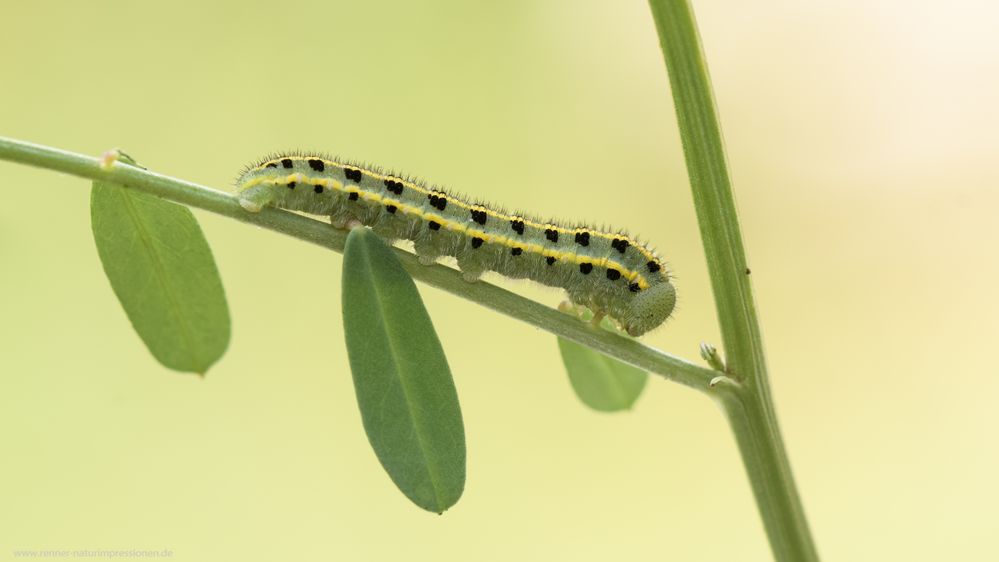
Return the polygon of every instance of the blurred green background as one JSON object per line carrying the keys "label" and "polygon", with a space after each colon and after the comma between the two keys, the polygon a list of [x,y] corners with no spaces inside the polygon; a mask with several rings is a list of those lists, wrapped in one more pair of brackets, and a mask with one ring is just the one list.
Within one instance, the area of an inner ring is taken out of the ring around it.
{"label": "blurred green background", "polygon": [[[0,560],[18,549],[172,549],[175,560],[607,560],[768,560],[769,550],[736,449],[719,410],[705,396],[653,379],[631,413],[607,416],[586,410],[573,396],[552,336],[434,289],[421,288],[451,363],[463,408],[468,442],[468,481],[463,499],[443,517],[420,511],[397,492],[366,443],[353,394],[339,319],[340,256],[240,223],[197,211],[224,278],[234,322],[230,351],[205,379],[166,371],[155,362],[135,335],[104,277],[90,233],[86,181],[0,162],[4,201],[0,208]],[[716,0],[695,3],[722,118],[784,434],[820,551],[827,560],[999,559],[996,337],[999,331],[997,243],[999,51],[995,4],[885,1],[735,3]],[[0,134],[91,154],[120,146],[152,170],[227,190],[241,166],[271,150],[315,149],[381,164],[519,209],[625,227],[657,245],[676,271],[680,302],[675,318],[645,341],[691,359],[701,341],[719,342],[713,306],[658,40],[645,2],[548,1],[474,2],[8,2],[0,23]],[[523,282],[504,285],[554,306],[561,295]]]}

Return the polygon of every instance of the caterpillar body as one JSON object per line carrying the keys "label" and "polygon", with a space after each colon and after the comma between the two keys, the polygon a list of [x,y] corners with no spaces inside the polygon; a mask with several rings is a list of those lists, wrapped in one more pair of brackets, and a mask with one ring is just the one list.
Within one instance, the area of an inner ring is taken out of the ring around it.
{"label": "caterpillar body", "polygon": [[665,322],[674,308],[676,296],[667,267],[651,248],[619,231],[609,231],[580,224],[541,220],[531,215],[510,213],[413,179],[320,155],[298,153],[274,155],[244,169],[236,183],[241,206],[254,213],[268,205],[330,217],[333,226],[342,227],[355,220],[367,226],[387,240],[410,239],[422,263],[432,263],[441,256],[453,256],[466,279],[473,281],[489,270],[511,278],[527,278],[549,286],[564,288],[572,302],[589,307],[598,316],[607,315],[617,320],[630,335],[639,336]]}

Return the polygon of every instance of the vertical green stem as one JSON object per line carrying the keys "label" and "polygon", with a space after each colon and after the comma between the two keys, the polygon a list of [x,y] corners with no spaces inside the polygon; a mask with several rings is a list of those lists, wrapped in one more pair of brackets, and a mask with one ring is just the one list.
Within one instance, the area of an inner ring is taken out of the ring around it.
{"label": "vertical green stem", "polygon": [[650,0],[668,70],[694,201],[712,283],[723,341],[728,374],[737,384],[719,384],[716,391],[735,435],[775,557],[782,561],[805,561],[818,560],[779,431],[770,393],[766,366],[751,284],[710,83],[692,10],[687,0]]}
{"label": "vertical green stem", "polygon": [[764,397],[752,387],[734,385],[723,387],[719,384],[717,397],[726,415],[740,451],[775,558],[780,561],[818,561],[818,555],[811,537],[803,507],[799,498],[784,447],[769,399]]}

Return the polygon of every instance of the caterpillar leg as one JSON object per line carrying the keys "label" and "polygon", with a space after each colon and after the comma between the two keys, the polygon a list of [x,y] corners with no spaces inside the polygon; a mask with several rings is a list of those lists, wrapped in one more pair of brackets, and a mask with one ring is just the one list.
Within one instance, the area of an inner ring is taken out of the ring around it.
{"label": "caterpillar leg", "polygon": [[460,252],[456,258],[458,267],[462,272],[462,276],[464,280],[470,283],[477,282],[486,271],[478,260],[474,259],[473,255],[467,252]]}
{"label": "caterpillar leg", "polygon": [[584,306],[576,304],[568,300],[564,300],[557,307],[559,311],[574,317],[582,322],[586,322],[589,309]]}
{"label": "caterpillar leg", "polygon": [[[612,317],[608,317],[608,311],[596,309],[595,307],[576,304],[569,301],[562,301],[558,306],[559,311],[575,317],[581,322],[585,323],[595,329],[605,329],[619,334],[620,335],[625,335],[624,331],[617,327],[617,324]],[[605,318],[611,318],[613,321],[606,325],[602,324]]]}
{"label": "caterpillar leg", "polygon": [[418,260],[421,265],[429,266],[434,264],[440,256],[439,250],[433,242],[428,238],[419,238],[414,241],[414,248],[418,256]]}
{"label": "caterpillar leg", "polygon": [[595,328],[599,328],[601,326],[601,322],[607,314],[603,311],[595,311],[591,320],[590,321],[591,326]]}
{"label": "caterpillar leg", "polygon": [[330,213],[330,223],[334,228],[343,229],[348,229],[352,223],[352,221],[358,221],[358,217],[350,210],[341,208],[339,209],[333,209]]}

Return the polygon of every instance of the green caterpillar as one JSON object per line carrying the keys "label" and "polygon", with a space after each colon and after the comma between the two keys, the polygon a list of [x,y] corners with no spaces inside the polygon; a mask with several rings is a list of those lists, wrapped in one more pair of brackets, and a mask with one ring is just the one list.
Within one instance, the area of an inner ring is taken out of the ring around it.
{"label": "green caterpillar", "polygon": [[241,205],[250,212],[258,212],[266,205],[330,217],[333,225],[342,229],[353,220],[368,226],[387,240],[410,239],[422,263],[431,264],[441,256],[453,256],[466,279],[473,282],[488,270],[512,278],[527,278],[549,286],[564,288],[573,302],[590,308],[599,317],[607,315],[617,320],[628,333],[637,337],[664,323],[674,309],[676,295],[667,268],[651,249],[622,233],[599,230],[589,226],[539,220],[528,215],[511,214],[405,177],[308,153],[275,155],[245,169],[236,181]]}

